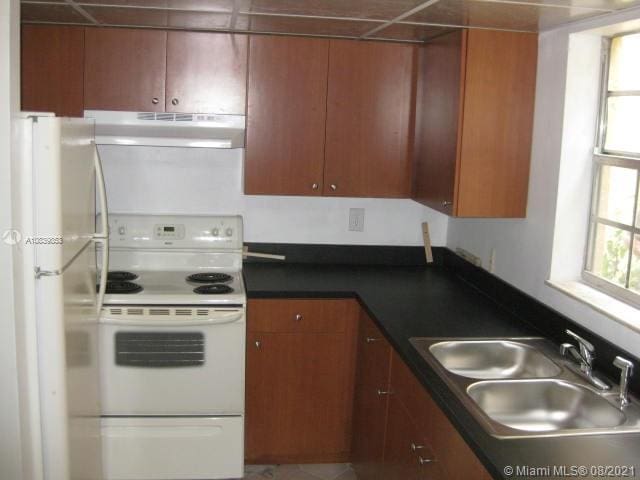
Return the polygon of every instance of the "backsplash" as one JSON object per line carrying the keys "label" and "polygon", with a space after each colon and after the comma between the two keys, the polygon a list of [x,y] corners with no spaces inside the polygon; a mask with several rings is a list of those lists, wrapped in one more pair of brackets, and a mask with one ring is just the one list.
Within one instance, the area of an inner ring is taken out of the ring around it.
{"label": "backsplash", "polygon": [[[421,222],[429,221],[432,244],[446,245],[448,217],[408,199],[384,199],[266,196],[247,196],[242,193],[244,149],[222,150],[190,148],[102,146],[99,148],[104,170],[110,211],[120,213],[181,214],[242,214],[245,221],[245,241],[250,242],[381,245],[422,245]],[[348,231],[349,208],[365,208],[364,232]]]}

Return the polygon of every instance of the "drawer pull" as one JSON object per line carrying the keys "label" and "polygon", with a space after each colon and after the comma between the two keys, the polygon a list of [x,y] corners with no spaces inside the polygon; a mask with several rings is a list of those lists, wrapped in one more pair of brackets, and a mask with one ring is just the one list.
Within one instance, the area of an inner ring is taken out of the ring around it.
{"label": "drawer pull", "polygon": [[297,321],[301,321],[303,319],[303,315],[301,314],[296,314],[295,316],[295,320]]}
{"label": "drawer pull", "polygon": [[388,395],[392,393],[390,390],[386,390],[378,389],[377,392],[378,395],[381,396]]}
{"label": "drawer pull", "polygon": [[425,448],[424,445],[418,445],[414,443],[411,443],[411,449],[414,453],[415,452],[418,450],[424,449]]}
{"label": "drawer pull", "polygon": [[255,341],[255,343],[256,349],[260,349],[261,347],[261,342],[259,341]]}
{"label": "drawer pull", "polygon": [[425,458],[421,456],[419,456],[418,459],[419,464],[424,466],[434,462],[434,459]]}
{"label": "drawer pull", "polygon": [[366,337],[365,341],[367,342],[365,343],[371,343],[376,342],[380,340],[380,338],[372,337]]}

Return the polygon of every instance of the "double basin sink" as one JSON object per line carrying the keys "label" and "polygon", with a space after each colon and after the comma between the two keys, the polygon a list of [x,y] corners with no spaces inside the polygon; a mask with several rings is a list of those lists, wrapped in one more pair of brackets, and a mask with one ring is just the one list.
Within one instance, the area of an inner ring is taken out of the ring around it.
{"label": "double basin sink", "polygon": [[545,339],[532,337],[508,339],[456,339],[412,338],[410,342],[427,362],[432,366],[491,435],[500,438],[535,437],[640,432],[640,408],[634,400],[622,408],[619,398],[619,391],[615,386],[604,392],[593,387],[572,368],[570,361],[560,356],[552,343]]}

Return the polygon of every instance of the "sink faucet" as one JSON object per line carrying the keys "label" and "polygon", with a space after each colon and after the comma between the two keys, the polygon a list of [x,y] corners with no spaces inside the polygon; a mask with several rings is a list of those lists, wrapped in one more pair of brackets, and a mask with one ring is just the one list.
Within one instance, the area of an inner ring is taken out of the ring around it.
{"label": "sink faucet", "polygon": [[626,359],[620,356],[616,356],[613,363],[615,366],[621,369],[620,384],[620,401],[621,407],[628,406],[630,402],[628,396],[628,383],[630,378],[633,373],[633,363]]}
{"label": "sink faucet", "polygon": [[567,356],[567,353],[571,353],[572,355],[579,364],[581,375],[594,386],[601,390],[609,390],[610,386],[605,382],[593,374],[592,364],[595,357],[595,347],[588,341],[567,328],[566,333],[578,342],[578,348],[570,343],[563,343],[560,347],[560,352],[562,356]]}

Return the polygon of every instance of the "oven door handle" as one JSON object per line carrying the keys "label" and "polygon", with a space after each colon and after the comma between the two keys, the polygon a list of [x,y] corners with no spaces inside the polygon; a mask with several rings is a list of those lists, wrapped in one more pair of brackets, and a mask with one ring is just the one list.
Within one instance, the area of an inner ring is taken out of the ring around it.
{"label": "oven door handle", "polygon": [[244,312],[232,312],[228,313],[217,313],[207,318],[199,319],[164,319],[158,318],[150,319],[148,316],[143,319],[137,318],[117,318],[106,316],[100,319],[100,323],[104,324],[120,326],[129,326],[155,328],[160,327],[175,327],[208,326],[234,323],[244,319]]}

